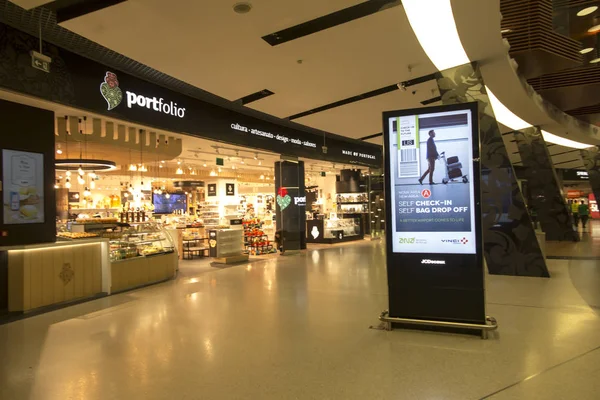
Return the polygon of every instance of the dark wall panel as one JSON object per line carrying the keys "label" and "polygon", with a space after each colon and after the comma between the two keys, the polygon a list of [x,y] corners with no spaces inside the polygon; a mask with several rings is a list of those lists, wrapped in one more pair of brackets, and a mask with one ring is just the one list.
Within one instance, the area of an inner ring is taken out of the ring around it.
{"label": "dark wall panel", "polygon": [[[36,153],[42,153],[44,157],[44,191],[43,195],[45,223],[25,224],[4,224],[4,216],[5,210],[3,206],[0,218],[0,245],[30,244],[55,241],[56,229],[56,210],[54,186],[54,113],[49,111],[0,100],[0,115],[2,116],[0,126],[0,168],[0,180],[4,177],[2,154],[1,150],[6,149]],[[2,186],[6,186],[5,181]]]}

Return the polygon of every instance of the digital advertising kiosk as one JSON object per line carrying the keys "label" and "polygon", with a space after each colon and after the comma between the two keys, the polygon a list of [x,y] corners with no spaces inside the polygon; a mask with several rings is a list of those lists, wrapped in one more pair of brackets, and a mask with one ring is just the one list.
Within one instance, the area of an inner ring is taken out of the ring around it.
{"label": "digital advertising kiosk", "polygon": [[486,316],[481,219],[480,188],[481,170],[479,156],[478,108],[476,102],[460,104],[385,112],[383,116],[385,156],[385,190],[388,227],[386,255],[389,296],[389,309],[381,313],[380,320],[387,324],[387,328],[420,326],[426,329],[481,333],[485,339],[488,331],[496,328],[495,320]]}

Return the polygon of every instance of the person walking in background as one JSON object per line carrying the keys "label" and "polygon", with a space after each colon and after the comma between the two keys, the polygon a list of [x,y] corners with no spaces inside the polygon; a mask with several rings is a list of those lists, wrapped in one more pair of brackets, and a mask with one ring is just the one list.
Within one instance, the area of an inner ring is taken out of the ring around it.
{"label": "person walking in background", "polygon": [[577,228],[579,224],[579,206],[577,201],[575,200],[574,200],[570,202],[571,206],[571,210],[573,217],[574,224]]}
{"label": "person walking in background", "polygon": [[534,230],[537,230],[538,228],[538,224],[537,211],[535,207],[534,206],[530,206],[529,208],[530,216],[534,226]]}
{"label": "person walking in background", "polygon": [[419,183],[422,184],[424,179],[425,179],[429,173],[429,184],[434,185],[433,179],[433,175],[435,168],[435,162],[439,157],[434,139],[436,135],[434,130],[430,130],[428,134],[429,134],[429,138],[427,141],[427,149],[426,156],[428,164],[428,168],[419,180]]}
{"label": "person walking in background", "polygon": [[578,213],[581,220],[583,229],[587,228],[586,227],[587,222],[589,218],[589,209],[588,204],[587,206],[583,200],[582,200],[580,205],[578,207]]}

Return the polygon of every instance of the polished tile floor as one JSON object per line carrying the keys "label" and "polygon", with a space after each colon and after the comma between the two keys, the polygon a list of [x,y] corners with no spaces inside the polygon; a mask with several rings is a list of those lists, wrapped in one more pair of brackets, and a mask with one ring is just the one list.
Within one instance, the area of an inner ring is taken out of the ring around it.
{"label": "polished tile floor", "polygon": [[[488,313],[498,319],[500,330],[487,341],[476,337],[412,331],[384,331],[368,328],[378,325],[377,316],[387,305],[387,287],[382,243],[368,241],[327,248],[310,249],[301,253],[218,270],[203,267],[182,273],[177,280],[97,300],[0,326],[0,400],[134,399],[584,399],[599,399],[600,383],[600,302],[580,288],[599,276],[597,261],[550,260],[551,279],[487,276]],[[579,269],[587,272],[573,280]]]}

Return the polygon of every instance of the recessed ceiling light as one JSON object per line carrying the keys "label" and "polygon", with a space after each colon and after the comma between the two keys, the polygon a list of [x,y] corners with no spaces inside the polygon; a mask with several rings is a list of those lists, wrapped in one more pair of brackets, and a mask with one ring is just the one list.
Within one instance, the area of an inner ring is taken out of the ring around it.
{"label": "recessed ceiling light", "polygon": [[598,9],[598,6],[592,6],[581,9],[578,13],[577,11],[577,16],[581,16],[580,17],[588,15],[594,12]]}
{"label": "recessed ceiling light", "polygon": [[596,63],[600,62],[600,57],[598,58],[593,59],[589,62],[592,63]]}
{"label": "recessed ceiling light", "polygon": [[588,29],[588,33],[593,33],[600,30],[600,24],[597,24]]}
{"label": "recessed ceiling light", "polygon": [[581,50],[580,51],[581,54],[586,54],[594,50],[594,48],[592,47],[587,47],[589,48],[585,48]]}
{"label": "recessed ceiling light", "polygon": [[233,7],[233,9],[236,13],[241,14],[245,14],[251,11],[252,7],[252,5],[250,3],[246,2],[239,2],[241,3],[236,3]]}

